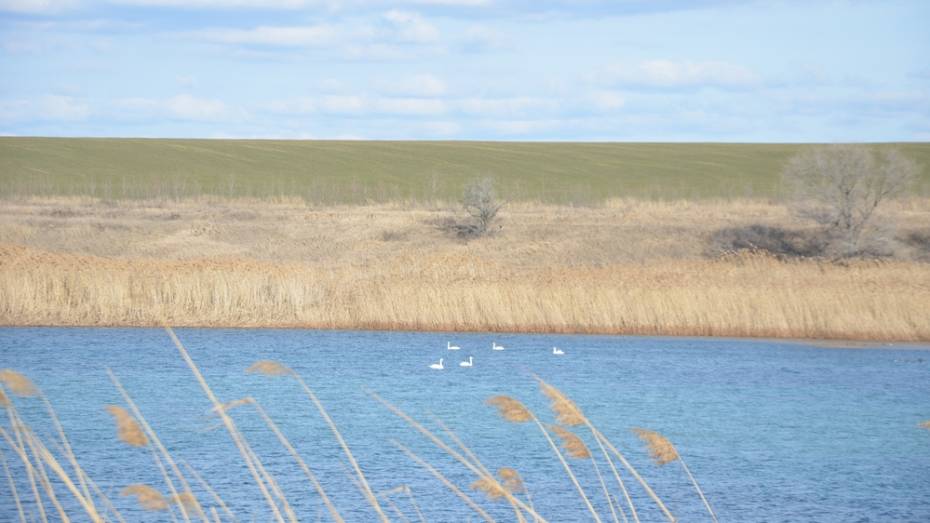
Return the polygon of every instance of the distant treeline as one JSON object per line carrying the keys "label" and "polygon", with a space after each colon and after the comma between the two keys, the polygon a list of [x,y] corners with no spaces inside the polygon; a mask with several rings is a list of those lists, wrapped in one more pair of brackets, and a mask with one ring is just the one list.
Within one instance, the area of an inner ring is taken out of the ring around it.
{"label": "distant treeline", "polygon": [[[658,199],[758,198],[776,197],[781,193],[780,173],[787,159],[808,145],[776,144],[534,143],[490,142],[291,141],[51,138],[0,138],[0,197],[76,195],[108,199],[176,199],[209,195],[229,197],[302,198],[308,202],[326,204],[403,201],[457,201],[466,183],[477,178],[493,177],[503,199],[584,205],[619,197]],[[930,195],[930,143],[883,144],[878,147],[897,147],[920,164],[923,169],[913,190],[915,195]]]}

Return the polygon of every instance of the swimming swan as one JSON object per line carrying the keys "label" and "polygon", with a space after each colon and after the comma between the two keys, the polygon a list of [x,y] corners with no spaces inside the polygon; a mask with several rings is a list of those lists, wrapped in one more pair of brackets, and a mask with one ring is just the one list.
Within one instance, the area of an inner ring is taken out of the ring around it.
{"label": "swimming swan", "polygon": [[460,350],[461,348],[461,347],[454,345],[451,344],[451,342],[447,342],[447,350]]}
{"label": "swimming swan", "polygon": [[434,363],[429,366],[432,369],[438,370],[442,370],[444,369],[443,362],[443,358],[440,358],[440,359],[438,363]]}
{"label": "swimming swan", "polygon": [[505,350],[505,347],[500,345],[497,345],[496,342],[492,342],[492,350],[497,351],[501,351]]}
{"label": "swimming swan", "polygon": [[473,367],[473,360],[472,356],[469,356],[468,361],[462,361],[459,363],[460,367]]}
{"label": "swimming swan", "polygon": [[562,350],[557,348],[558,347],[553,347],[552,354],[555,355],[562,355],[566,354]]}

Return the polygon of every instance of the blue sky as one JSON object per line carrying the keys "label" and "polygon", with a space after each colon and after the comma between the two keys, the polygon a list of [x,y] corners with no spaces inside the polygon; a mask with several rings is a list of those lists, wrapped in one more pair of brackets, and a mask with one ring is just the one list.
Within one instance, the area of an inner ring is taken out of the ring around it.
{"label": "blue sky", "polygon": [[0,135],[255,138],[298,138],[799,142],[930,141],[930,2],[924,1],[552,0],[171,0],[0,0]]}

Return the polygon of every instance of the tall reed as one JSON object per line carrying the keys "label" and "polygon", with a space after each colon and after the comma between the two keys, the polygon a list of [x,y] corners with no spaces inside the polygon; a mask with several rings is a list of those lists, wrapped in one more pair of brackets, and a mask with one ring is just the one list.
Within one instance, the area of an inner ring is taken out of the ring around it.
{"label": "tall reed", "polygon": [[299,375],[289,368],[277,362],[265,360],[256,362],[248,368],[247,372],[256,373],[271,376],[288,376],[295,379],[312,402],[329,427],[355,471],[363,493],[382,521],[387,523],[388,519],[384,513],[352,452],[332,419],[325,408],[314,393]]}
{"label": "tall reed", "polygon": [[645,442],[654,461],[660,466],[664,465],[673,461],[678,461],[694,487],[713,521],[718,522],[717,517],[701,488],[674,445],[665,437],[657,432],[640,428],[634,428],[633,432]]}
{"label": "tall reed", "polygon": [[495,396],[487,400],[488,404],[497,408],[500,415],[507,421],[514,423],[521,423],[533,421],[542,433],[565,470],[593,518],[597,523],[601,523],[600,517],[590,501],[565,458],[554,442],[545,428],[532,412],[516,399],[506,396]]}

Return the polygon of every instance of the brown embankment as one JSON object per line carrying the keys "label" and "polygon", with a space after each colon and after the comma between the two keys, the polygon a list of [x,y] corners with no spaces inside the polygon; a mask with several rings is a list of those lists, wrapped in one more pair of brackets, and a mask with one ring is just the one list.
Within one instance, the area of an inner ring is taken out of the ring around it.
{"label": "brown embankment", "polygon": [[[604,333],[909,341],[930,341],[930,266],[908,250],[897,260],[836,263],[808,260],[781,260],[759,254],[707,257],[708,238],[719,228],[752,223],[799,227],[779,205],[750,201],[690,203],[618,202],[593,209],[511,204],[494,236],[465,243],[449,238],[434,223],[451,211],[443,207],[368,206],[312,209],[296,203],[231,202],[131,203],[117,204],[61,199],[4,202],[0,218],[0,324],[141,326],[167,323],[179,326],[289,327]],[[907,226],[930,223],[930,204],[917,200],[888,209],[887,217]]]}

